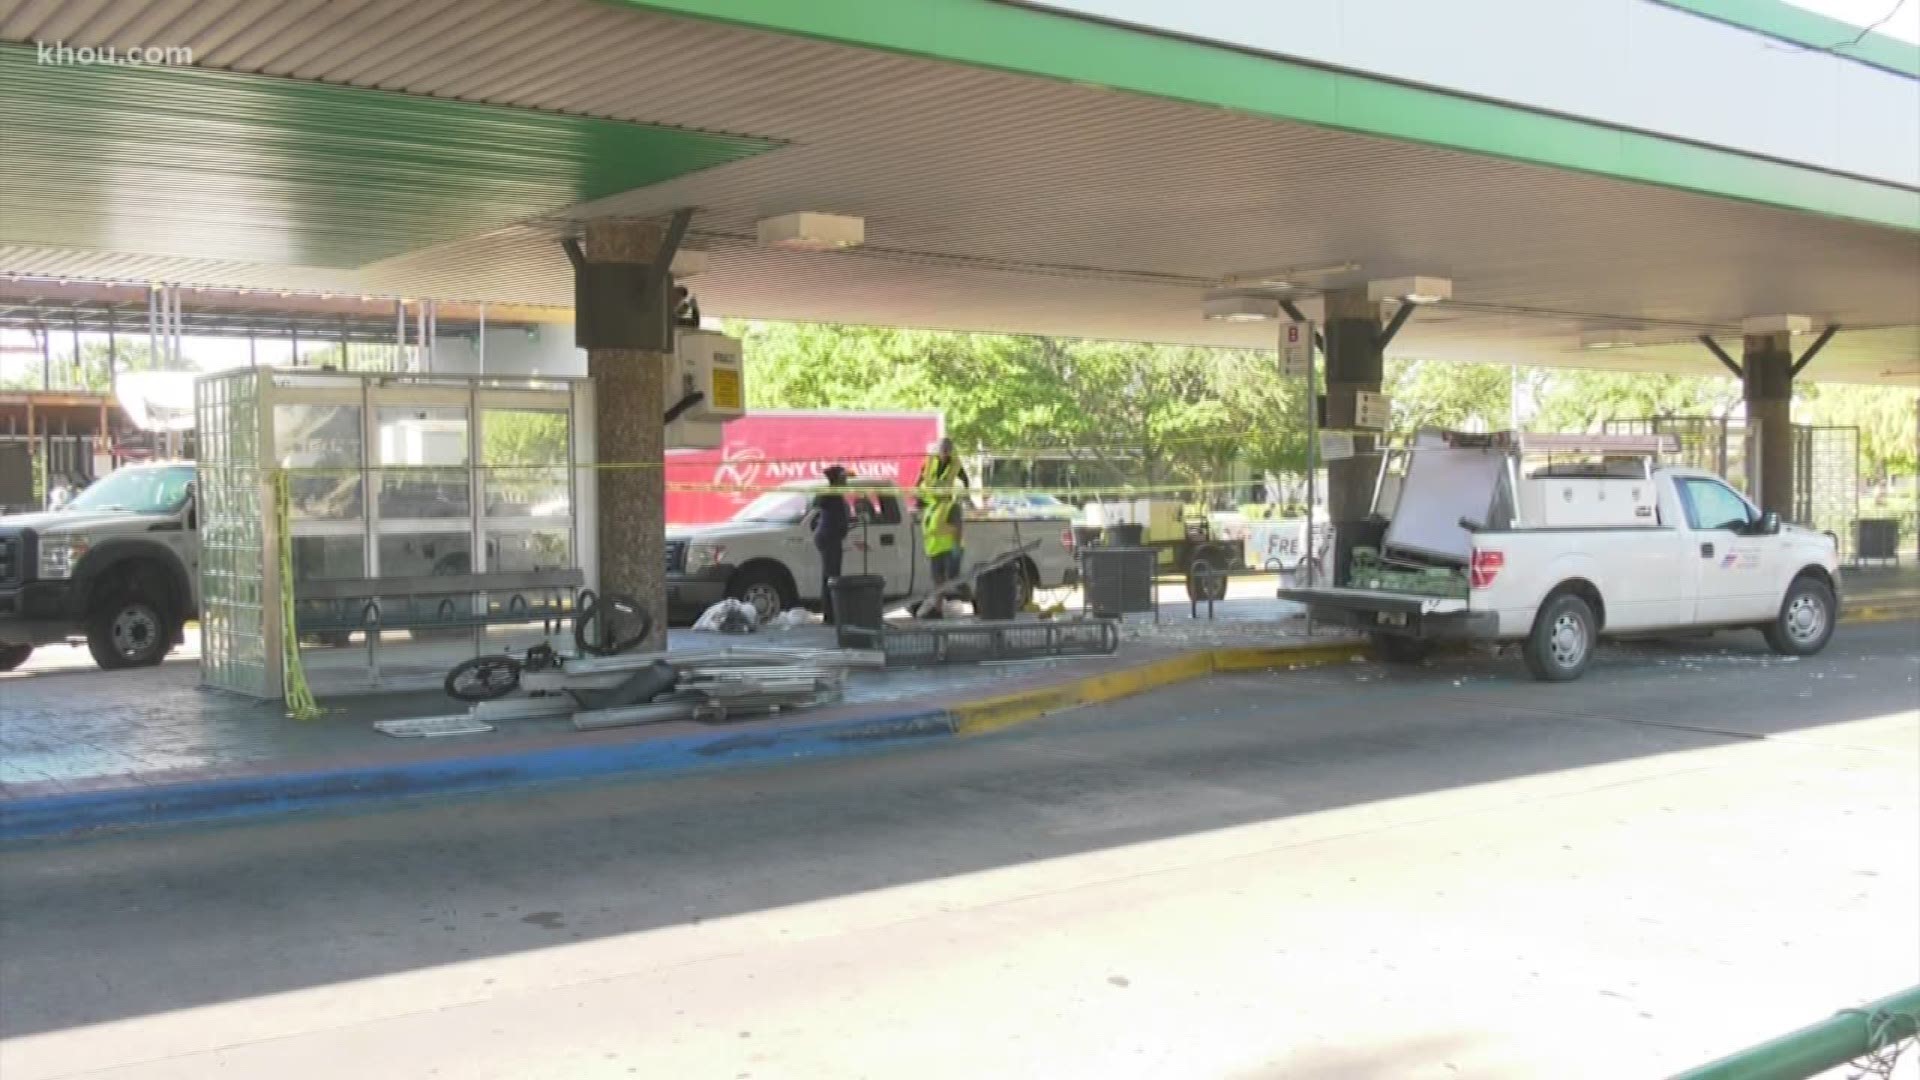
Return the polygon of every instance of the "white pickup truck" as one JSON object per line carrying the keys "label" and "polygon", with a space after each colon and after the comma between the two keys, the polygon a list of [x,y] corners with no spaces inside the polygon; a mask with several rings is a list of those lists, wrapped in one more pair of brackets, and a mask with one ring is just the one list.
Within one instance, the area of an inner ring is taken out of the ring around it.
{"label": "white pickup truck", "polygon": [[[818,606],[821,601],[821,566],[805,520],[820,483],[791,484],[762,495],[726,522],[695,526],[668,527],[666,565],[669,618],[678,625],[692,622],[710,605],[728,597],[751,603],[763,621],[795,606]],[[924,595],[933,587],[917,516],[900,493],[891,490],[848,488],[854,523],[843,550],[843,573],[882,575],[888,601],[904,601]],[[1053,517],[968,516],[963,531],[963,571],[1038,541],[1038,546],[1020,556],[1020,603],[1024,606],[1034,588],[1056,588],[1073,581],[1076,565],[1072,550],[1070,522]]]}
{"label": "white pickup truck", "polygon": [[[1833,537],[1780,522],[1776,513],[1760,511],[1717,475],[1691,468],[1660,468],[1617,454],[1585,467],[1549,464],[1527,472],[1517,451],[1431,447],[1411,452],[1412,464],[1398,483],[1384,474],[1375,502],[1375,520],[1386,525],[1380,550],[1363,552],[1339,587],[1283,589],[1280,596],[1307,604],[1315,619],[1366,631],[1386,660],[1418,660],[1437,639],[1517,642],[1534,677],[1549,681],[1572,680],[1585,672],[1599,637],[1747,628],[1760,630],[1772,648],[1785,655],[1808,655],[1824,649],[1837,622],[1840,581]],[[1490,479],[1489,499],[1475,477]],[[1409,514],[1426,518],[1417,525],[1401,520]],[[1454,514],[1463,504],[1485,509]]]}

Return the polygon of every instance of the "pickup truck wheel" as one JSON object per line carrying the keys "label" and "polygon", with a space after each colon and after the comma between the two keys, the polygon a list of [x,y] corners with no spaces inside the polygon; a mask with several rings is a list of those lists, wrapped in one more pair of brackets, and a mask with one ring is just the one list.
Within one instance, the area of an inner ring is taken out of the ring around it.
{"label": "pickup truck wheel", "polygon": [[1016,574],[1016,587],[1015,608],[1016,612],[1024,612],[1033,606],[1036,586],[1037,573],[1029,563],[1024,560],[1015,564]]}
{"label": "pickup truck wheel", "polygon": [[157,665],[172,648],[176,634],[172,622],[158,605],[138,594],[122,592],[98,606],[86,625],[89,650],[97,664],[103,671]]}
{"label": "pickup truck wheel", "polygon": [[1422,662],[1432,654],[1433,646],[1431,642],[1399,635],[1383,633],[1369,634],[1370,649],[1374,656],[1385,662],[1401,664],[1413,664]]}
{"label": "pickup truck wheel", "polygon": [[1583,674],[1591,659],[1596,641],[1595,622],[1591,607],[1578,595],[1564,593],[1552,598],[1539,612],[1523,650],[1527,666],[1537,680],[1558,682],[1575,680]]}
{"label": "pickup truck wheel", "polygon": [[6,672],[14,670],[23,664],[34,653],[34,646],[27,644],[14,644],[0,643],[0,672]]}
{"label": "pickup truck wheel", "polygon": [[1834,627],[1835,598],[1833,592],[1817,579],[1810,577],[1799,577],[1790,585],[1776,618],[1763,629],[1768,645],[1777,653],[1793,656],[1811,655],[1820,652],[1830,640]]}
{"label": "pickup truck wheel", "polygon": [[797,602],[782,577],[770,568],[749,566],[734,575],[728,586],[728,596],[753,606],[762,626]]}

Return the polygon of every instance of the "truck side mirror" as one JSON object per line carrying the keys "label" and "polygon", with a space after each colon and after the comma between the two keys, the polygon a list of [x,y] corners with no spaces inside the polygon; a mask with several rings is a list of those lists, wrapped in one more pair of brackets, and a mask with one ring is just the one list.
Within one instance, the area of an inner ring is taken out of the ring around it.
{"label": "truck side mirror", "polygon": [[1758,535],[1770,536],[1778,534],[1781,530],[1781,520],[1778,511],[1768,510],[1763,512],[1755,530]]}

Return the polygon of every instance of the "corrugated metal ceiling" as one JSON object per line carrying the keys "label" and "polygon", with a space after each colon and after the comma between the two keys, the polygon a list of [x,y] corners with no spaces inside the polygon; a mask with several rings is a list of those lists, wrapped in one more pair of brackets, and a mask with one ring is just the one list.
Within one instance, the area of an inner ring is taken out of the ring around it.
{"label": "corrugated metal ceiling", "polygon": [[[69,0],[63,4],[0,0],[0,39],[191,46],[200,65],[707,130],[746,132],[790,141],[779,151],[575,208],[567,217],[699,207],[694,243],[712,250],[711,270],[694,283],[709,313],[1264,345],[1266,332],[1205,324],[1196,315],[1204,283],[1249,267],[1361,265],[1351,281],[1417,271],[1453,276],[1460,299],[1496,308],[1423,313],[1402,336],[1397,352],[1612,365],[1625,357],[1579,352],[1580,331],[1620,324],[1730,329],[1743,315],[1791,311],[1858,326],[1920,324],[1920,243],[1911,234],[1139,97],[647,14],[581,0]],[[351,272],[257,267],[234,261],[143,259],[41,248],[0,248],[0,270],[567,304],[569,272],[552,238],[566,222],[545,219],[409,253]],[[864,215],[871,249],[819,257],[762,251],[745,242],[757,217],[799,208]],[[1920,359],[1920,332],[1835,340],[1822,366],[1870,378]],[[1646,362],[1717,372],[1705,354],[1650,357]]]}

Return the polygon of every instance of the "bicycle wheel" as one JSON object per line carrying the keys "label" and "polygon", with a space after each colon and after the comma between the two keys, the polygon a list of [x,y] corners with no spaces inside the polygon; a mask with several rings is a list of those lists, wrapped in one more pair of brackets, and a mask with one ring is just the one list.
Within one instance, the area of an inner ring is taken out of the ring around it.
{"label": "bicycle wheel", "polygon": [[507,655],[489,655],[469,659],[454,667],[447,675],[444,682],[445,692],[454,699],[470,702],[480,702],[498,698],[516,689],[520,683],[522,664]]}
{"label": "bicycle wheel", "polygon": [[612,656],[631,650],[647,639],[653,627],[652,616],[632,598],[618,594],[606,594],[583,604],[575,618],[574,635],[576,646],[585,654],[596,656]]}

